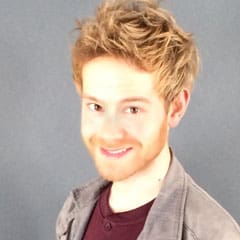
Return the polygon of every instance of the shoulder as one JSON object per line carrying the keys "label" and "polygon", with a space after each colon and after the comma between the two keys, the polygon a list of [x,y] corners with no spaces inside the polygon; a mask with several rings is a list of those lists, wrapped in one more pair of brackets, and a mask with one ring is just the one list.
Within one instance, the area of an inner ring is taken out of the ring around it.
{"label": "shoulder", "polygon": [[56,233],[57,237],[66,234],[72,226],[71,226],[74,221],[76,224],[76,219],[78,219],[82,209],[88,209],[88,207],[90,212],[92,210],[91,209],[94,205],[97,199],[102,188],[103,188],[109,183],[100,178],[98,178],[78,188],[73,189],[68,195],[58,215],[56,223]]}
{"label": "shoulder", "polygon": [[68,230],[70,225],[74,218],[77,207],[76,202],[74,198],[73,192],[70,192],[61,209],[58,215],[56,223],[56,233],[57,239],[61,239],[59,237],[65,234]]}
{"label": "shoulder", "polygon": [[188,181],[188,189],[186,199],[185,211],[183,228],[184,228],[185,235],[192,236],[184,239],[194,239],[199,240],[203,239],[206,240],[210,239],[213,240],[240,240],[240,230],[239,226],[226,210],[218,203],[206,192],[193,181],[190,176],[187,176]]}

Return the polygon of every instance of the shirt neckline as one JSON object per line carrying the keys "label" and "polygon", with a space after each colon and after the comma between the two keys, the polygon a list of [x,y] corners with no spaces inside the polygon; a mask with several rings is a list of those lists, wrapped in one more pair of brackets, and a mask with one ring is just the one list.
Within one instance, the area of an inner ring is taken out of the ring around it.
{"label": "shirt neckline", "polygon": [[109,184],[102,192],[99,199],[98,204],[99,209],[102,216],[104,218],[112,222],[123,224],[134,224],[145,220],[150,209],[155,199],[154,199],[147,203],[135,209],[123,212],[115,213],[112,210],[109,204],[109,200],[110,192],[112,184]]}

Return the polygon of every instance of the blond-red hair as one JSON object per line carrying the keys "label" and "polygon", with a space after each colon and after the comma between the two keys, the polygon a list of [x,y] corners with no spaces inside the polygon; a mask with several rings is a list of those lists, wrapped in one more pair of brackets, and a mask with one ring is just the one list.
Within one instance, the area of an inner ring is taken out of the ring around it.
{"label": "blond-red hair", "polygon": [[199,58],[198,51],[193,39],[192,34],[186,32],[181,28],[177,24],[171,13],[164,9],[159,7],[158,3],[153,0],[109,0],[103,2],[98,8],[94,17],[84,19],[78,22],[77,31],[79,31],[78,37],[73,47],[72,54],[73,74],[75,83],[82,87],[82,68],[86,62],[100,56],[109,56],[119,58],[127,61],[142,70],[154,73],[155,79],[155,90],[169,102],[173,100],[185,86],[191,90],[199,67]]}

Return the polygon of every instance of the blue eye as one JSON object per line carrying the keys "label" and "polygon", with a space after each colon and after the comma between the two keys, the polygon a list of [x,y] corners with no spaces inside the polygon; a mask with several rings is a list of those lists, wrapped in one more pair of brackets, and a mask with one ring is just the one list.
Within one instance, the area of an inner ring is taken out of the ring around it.
{"label": "blue eye", "polygon": [[126,111],[128,113],[132,114],[136,114],[140,112],[140,109],[137,107],[128,107]]}
{"label": "blue eye", "polygon": [[94,103],[90,103],[89,105],[88,103],[88,108],[92,111],[97,112],[102,111],[102,107],[98,104]]}

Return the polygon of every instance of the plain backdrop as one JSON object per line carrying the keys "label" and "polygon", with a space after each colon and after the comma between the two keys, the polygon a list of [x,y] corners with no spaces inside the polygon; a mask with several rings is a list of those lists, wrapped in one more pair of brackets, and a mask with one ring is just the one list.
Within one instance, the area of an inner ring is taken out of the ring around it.
{"label": "plain backdrop", "polygon": [[[0,235],[2,240],[46,240],[55,239],[55,222],[58,212],[71,189],[84,183],[97,175],[92,162],[81,142],[79,131],[80,110],[79,99],[73,86],[70,59],[70,36],[76,20],[93,13],[98,0],[87,1],[83,0],[0,0]],[[204,0],[165,0],[162,5],[173,12],[178,22],[185,30],[193,32],[201,55],[202,67],[192,96],[192,100],[185,118],[178,128],[172,131],[170,141],[175,153],[192,177],[233,215],[238,222],[240,221],[240,183],[239,179],[240,165],[240,133],[239,129],[240,115],[240,103],[239,99],[240,85],[240,0],[219,1]]]}

